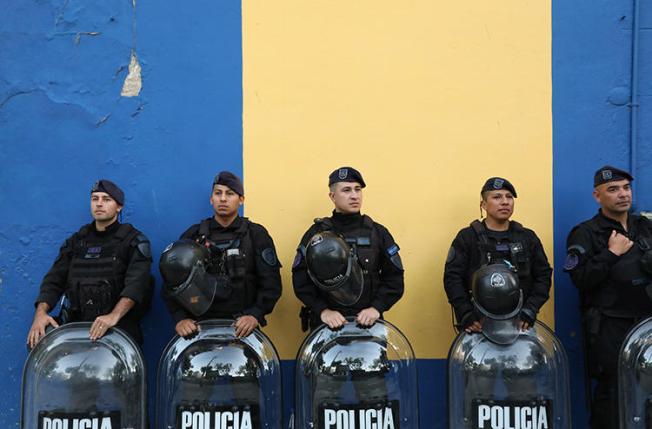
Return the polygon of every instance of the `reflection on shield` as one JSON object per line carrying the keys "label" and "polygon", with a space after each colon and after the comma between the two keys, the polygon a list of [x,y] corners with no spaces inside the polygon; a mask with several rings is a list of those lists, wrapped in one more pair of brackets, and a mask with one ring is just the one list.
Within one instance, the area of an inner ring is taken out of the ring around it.
{"label": "reflection on shield", "polygon": [[619,358],[619,392],[620,404],[619,408],[620,416],[620,427],[625,429],[634,428],[647,428],[652,427],[652,317],[640,323],[630,331],[622,346]]}
{"label": "reflection on shield", "polygon": [[114,328],[96,342],[89,341],[90,322],[68,323],[48,333],[31,352],[24,367],[21,412],[21,428],[28,429],[47,427],[75,428],[79,426],[145,429],[146,423],[145,368],[141,352],[131,338],[119,329]]}
{"label": "reflection on shield", "polygon": [[269,338],[257,329],[248,338],[236,338],[232,320],[209,320],[200,322],[200,332],[190,340],[175,336],[166,348],[159,363],[156,410],[156,427],[166,429],[198,429],[227,427],[256,429],[260,428],[281,429],[281,386],[280,363],[277,353]]}
{"label": "reflection on shield", "polygon": [[346,427],[350,429],[372,427],[380,429],[403,428],[418,429],[417,377],[415,357],[411,346],[406,338],[396,327],[385,321],[379,321],[371,327],[365,328],[356,325],[354,318],[349,317],[343,329],[333,331],[324,326],[314,331],[303,343],[297,357],[294,427],[332,429]]}
{"label": "reflection on shield", "polygon": [[448,359],[449,383],[449,425],[450,429],[489,427],[504,428],[523,427],[570,428],[570,402],[568,380],[568,364],[565,351],[550,329],[540,322],[536,322],[535,327],[519,334],[512,342],[501,344],[484,335],[461,332],[450,349]]}

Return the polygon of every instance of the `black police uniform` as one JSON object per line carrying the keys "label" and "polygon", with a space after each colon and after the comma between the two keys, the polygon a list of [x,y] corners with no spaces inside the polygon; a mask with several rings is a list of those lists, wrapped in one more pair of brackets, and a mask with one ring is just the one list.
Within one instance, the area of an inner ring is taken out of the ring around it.
{"label": "black police uniform", "polygon": [[142,317],[149,307],[153,288],[153,279],[150,272],[151,260],[150,243],[144,235],[130,224],[121,224],[117,221],[107,227],[105,231],[97,231],[94,222],[84,226],[64,242],[53,265],[44,278],[35,304],[42,302],[47,303],[50,309],[55,307],[60,297],[65,293],[69,300],[68,317],[64,322],[85,321],[91,322],[98,316],[110,313],[122,297],[129,298],[135,302],[135,306],[118,322],[117,326],[127,332],[137,343],[142,344],[143,339],[139,324]]}
{"label": "black police uniform", "polygon": [[[216,298],[207,312],[200,316],[198,320],[219,319],[233,319],[245,315],[254,316],[263,327],[266,323],[265,316],[271,312],[282,293],[280,271],[281,265],[277,257],[273,241],[264,227],[243,217],[237,217],[229,226],[223,227],[212,217],[192,226],[181,235],[180,239],[192,239],[208,246],[211,253],[211,262],[207,271],[224,279],[230,292],[228,297]],[[198,319],[167,294],[163,294],[164,299],[176,323],[185,319]]]}
{"label": "black police uniform", "polygon": [[469,226],[459,231],[450,248],[444,269],[444,286],[450,303],[454,309],[458,325],[464,329],[481,317],[476,313],[471,299],[471,283],[474,272],[484,264],[506,261],[516,268],[524,298],[523,308],[519,317],[533,325],[539,310],[548,299],[551,285],[551,268],[539,238],[532,230],[525,228],[518,222],[510,221],[508,231],[494,231],[487,229],[485,223],[475,220]]}
{"label": "black police uniform", "polygon": [[[608,218],[600,211],[593,218],[578,225],[570,233],[567,240],[567,255],[565,267],[580,292],[585,336],[585,352],[591,377],[598,378],[592,406],[592,428],[618,427],[618,413],[617,370],[619,350],[629,330],[641,319],[652,315],[652,301],[646,291],[652,281],[642,268],[641,259],[644,253],[652,247],[652,222],[642,216],[628,214],[627,232],[618,221]],[[625,254],[619,257],[608,250],[608,240],[614,230],[634,241],[634,246]]]}
{"label": "black police uniform", "polygon": [[[302,323],[305,331],[308,325],[313,329],[321,324],[320,316],[322,311],[326,309],[336,310],[345,316],[354,316],[365,308],[373,307],[382,314],[393,306],[401,297],[404,290],[403,269],[398,246],[389,232],[385,227],[375,222],[369,216],[358,214],[342,214],[334,211],[330,218],[318,218],[302,237],[293,265],[293,283],[295,294],[306,307],[302,311]],[[364,286],[360,300],[352,306],[343,306],[332,299],[328,294],[317,287],[309,277],[305,260],[305,249],[312,236],[327,229],[342,235],[351,244],[356,248],[358,259],[363,268]]]}

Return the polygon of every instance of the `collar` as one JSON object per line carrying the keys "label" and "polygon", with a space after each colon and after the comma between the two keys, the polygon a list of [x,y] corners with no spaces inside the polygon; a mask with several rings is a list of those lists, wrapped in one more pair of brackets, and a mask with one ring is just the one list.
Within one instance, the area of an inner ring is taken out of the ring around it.
{"label": "collar", "polygon": [[210,220],[209,229],[212,230],[224,231],[229,230],[233,230],[237,229],[241,226],[242,222],[242,218],[238,215],[233,221],[231,224],[225,227],[220,224],[216,221],[214,217],[211,217]]}
{"label": "collar", "polygon": [[95,221],[92,222],[92,227],[91,229],[92,233],[99,237],[102,237],[111,235],[115,233],[119,228],[121,224],[117,219],[116,221],[111,224],[103,231],[99,231],[97,230]]}
{"label": "collar", "polygon": [[347,214],[336,212],[334,209],[332,213],[332,218],[334,222],[343,225],[351,225],[359,223],[362,221],[362,216],[360,212],[356,213]]}
{"label": "collar", "polygon": [[[599,226],[604,229],[614,229],[620,232],[626,233],[623,228],[621,223],[615,220],[604,215],[601,209],[599,209],[598,213],[595,217],[597,220]],[[628,213],[627,222],[627,230],[631,232],[633,220],[633,215],[630,213]]]}

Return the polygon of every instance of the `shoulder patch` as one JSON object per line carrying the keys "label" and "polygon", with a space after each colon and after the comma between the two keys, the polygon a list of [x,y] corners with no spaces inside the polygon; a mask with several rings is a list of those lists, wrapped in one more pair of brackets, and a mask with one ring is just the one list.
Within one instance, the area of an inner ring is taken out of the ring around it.
{"label": "shoulder patch", "polygon": [[270,247],[266,248],[262,251],[261,256],[264,262],[270,266],[274,267],[278,265],[278,260],[274,249]]}
{"label": "shoulder patch", "polygon": [[399,254],[397,253],[390,257],[390,260],[395,267],[401,271],[403,271],[404,270],[401,258]]}
{"label": "shoulder patch", "polygon": [[575,253],[569,253],[566,258],[565,260],[564,267],[563,267],[565,271],[570,271],[577,267],[579,263],[579,256]]}
{"label": "shoulder patch", "polygon": [[400,250],[399,246],[395,243],[393,245],[386,249],[387,252],[390,257],[396,255],[399,251]]}
{"label": "shoulder patch", "polygon": [[302,252],[298,249],[295,256],[292,266],[293,269],[300,265],[300,264],[302,260]]}
{"label": "shoulder patch", "polygon": [[449,249],[446,260],[446,263],[450,263],[451,262],[455,259],[456,253],[454,246],[451,246]]}
{"label": "shoulder patch", "polygon": [[149,241],[143,241],[138,243],[137,247],[141,254],[147,258],[151,258],[152,257],[151,252],[151,247]]}

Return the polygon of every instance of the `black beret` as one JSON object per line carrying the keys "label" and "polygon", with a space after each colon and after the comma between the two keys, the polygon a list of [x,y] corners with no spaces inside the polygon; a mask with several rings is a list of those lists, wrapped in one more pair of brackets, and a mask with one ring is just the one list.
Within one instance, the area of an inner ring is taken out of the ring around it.
{"label": "black beret", "polygon": [[493,177],[488,179],[485,183],[482,188],[481,193],[482,194],[487,191],[498,190],[504,189],[507,190],[516,198],[517,194],[513,185],[506,179],[498,177]]}
{"label": "black beret", "polygon": [[329,186],[339,182],[356,182],[360,184],[362,188],[366,187],[365,183],[360,172],[354,168],[350,167],[342,167],[332,172],[329,176]]}
{"label": "black beret", "polygon": [[111,196],[119,205],[123,206],[125,198],[124,192],[113,182],[109,180],[105,179],[100,179],[94,183],[91,189],[91,194],[95,192],[104,192]]}
{"label": "black beret", "polygon": [[232,173],[228,171],[221,171],[215,178],[212,186],[219,185],[223,185],[228,187],[241,196],[245,195],[244,194],[244,190],[242,182],[239,177]]}
{"label": "black beret", "polygon": [[594,177],[594,187],[613,181],[625,180],[634,181],[633,177],[626,171],[607,165],[605,165],[596,171]]}

